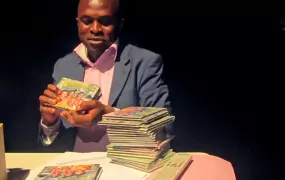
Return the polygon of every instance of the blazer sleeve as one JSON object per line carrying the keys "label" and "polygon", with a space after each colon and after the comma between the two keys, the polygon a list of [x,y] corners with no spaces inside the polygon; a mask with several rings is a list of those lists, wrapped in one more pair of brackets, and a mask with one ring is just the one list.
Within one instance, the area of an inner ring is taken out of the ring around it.
{"label": "blazer sleeve", "polygon": [[[169,97],[169,90],[163,78],[163,72],[164,68],[162,58],[160,55],[156,54],[156,55],[150,58],[149,60],[145,61],[145,65],[140,67],[144,69],[142,69],[142,73],[139,85],[139,98],[140,106],[151,107],[164,107],[168,109],[169,113],[173,115],[172,110],[171,103]],[[169,136],[173,135],[173,126],[172,124],[166,127],[167,136],[168,135]]]}
{"label": "blazer sleeve", "polygon": [[[37,147],[38,151],[45,152],[59,152],[72,151],[74,144],[76,136],[76,132],[77,132],[76,128],[70,127],[72,128],[66,128],[66,126],[62,120],[63,119],[59,118],[60,123],[59,127],[59,131],[55,134],[51,136],[47,137],[43,131],[43,129],[41,125],[41,123],[39,123],[38,143]],[[60,58],[55,64],[54,66],[54,70],[52,76],[54,81],[54,85],[58,83],[57,79],[56,74],[59,69],[58,67],[61,60]]]}

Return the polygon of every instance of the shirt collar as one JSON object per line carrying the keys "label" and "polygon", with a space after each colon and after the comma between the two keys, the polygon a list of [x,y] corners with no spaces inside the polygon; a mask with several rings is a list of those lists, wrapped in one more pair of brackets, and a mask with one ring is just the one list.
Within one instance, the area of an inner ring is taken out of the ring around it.
{"label": "shirt collar", "polygon": [[80,57],[81,61],[87,64],[91,67],[101,66],[103,64],[107,61],[111,60],[115,61],[117,54],[118,44],[118,40],[117,40],[107,49],[105,51],[97,60],[95,63],[91,62],[87,55],[87,50],[86,46],[82,43],[79,44],[73,51]]}

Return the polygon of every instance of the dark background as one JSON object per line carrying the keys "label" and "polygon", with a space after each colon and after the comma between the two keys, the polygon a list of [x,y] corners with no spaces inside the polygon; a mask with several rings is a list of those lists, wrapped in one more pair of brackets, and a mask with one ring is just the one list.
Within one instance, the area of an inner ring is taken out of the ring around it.
{"label": "dark background", "polygon": [[[235,7],[239,10],[232,9],[233,5],[227,5],[223,8],[216,4],[190,5],[180,2],[173,2],[157,1],[153,4],[147,1],[125,3],[126,21],[123,35],[135,44],[161,54],[164,58],[165,66],[165,79],[170,88],[174,111],[176,118],[175,128],[177,137],[173,142],[174,149],[178,151],[201,151],[216,155],[231,162],[235,170],[237,179],[254,179],[260,175],[259,179],[273,178],[269,174],[273,168],[273,156],[281,152],[276,143],[281,134],[274,118],[266,118],[266,113],[270,105],[266,102],[275,94],[268,93],[275,78],[271,78],[270,64],[280,59],[278,53],[283,52],[279,42],[284,41],[284,34],[280,27],[280,16],[268,16],[256,13],[246,6]],[[1,12],[1,72],[0,100],[1,104],[1,121],[5,123],[5,143],[7,152],[35,152],[38,122],[40,117],[38,109],[38,97],[46,87],[48,83],[52,82],[51,75],[55,61],[66,54],[71,52],[78,43],[76,21],[76,0],[47,1],[11,2],[6,12]]]}

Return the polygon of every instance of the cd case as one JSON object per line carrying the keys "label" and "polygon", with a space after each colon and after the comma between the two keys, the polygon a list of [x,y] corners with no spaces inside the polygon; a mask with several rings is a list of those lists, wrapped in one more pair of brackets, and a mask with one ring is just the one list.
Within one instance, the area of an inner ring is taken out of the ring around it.
{"label": "cd case", "polygon": [[58,102],[57,104],[53,105],[46,103],[45,104],[46,106],[50,106],[55,108],[61,111],[66,110],[75,110],[76,106],[80,105],[83,101],[86,101],[94,99],[98,99],[101,95],[100,87],[98,85],[94,84],[89,84],[79,81],[66,78],[62,78],[58,84],[57,83],[57,87],[62,91],[61,97],[62,101]]}
{"label": "cd case", "polygon": [[99,164],[85,164],[81,165],[77,165],[61,166],[46,166],[37,176],[34,180],[83,180],[97,180],[99,179],[102,172],[102,169]]}

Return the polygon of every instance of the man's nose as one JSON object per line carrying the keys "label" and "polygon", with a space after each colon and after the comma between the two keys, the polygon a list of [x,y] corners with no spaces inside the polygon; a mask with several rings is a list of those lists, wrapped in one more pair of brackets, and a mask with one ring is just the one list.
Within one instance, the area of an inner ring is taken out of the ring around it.
{"label": "man's nose", "polygon": [[93,24],[92,23],[91,32],[97,34],[95,33],[99,33],[102,32],[103,28],[102,30],[102,26],[99,22],[98,24],[98,21],[95,20]]}

